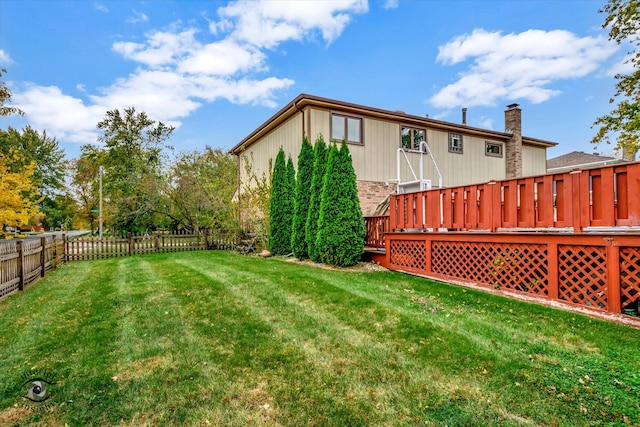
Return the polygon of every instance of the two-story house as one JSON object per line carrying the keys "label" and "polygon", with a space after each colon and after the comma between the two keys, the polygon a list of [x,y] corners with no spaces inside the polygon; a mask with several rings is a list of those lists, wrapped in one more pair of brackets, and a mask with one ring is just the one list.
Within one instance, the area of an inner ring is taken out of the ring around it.
{"label": "two-story house", "polygon": [[[307,136],[313,145],[318,136],[322,135],[327,143],[347,140],[353,160],[361,206],[365,215],[372,214],[378,203],[395,190],[399,165],[401,181],[413,180],[410,165],[415,173],[419,170],[422,157],[424,179],[430,180],[435,188],[439,185],[440,177],[431,159],[420,153],[426,142],[440,173],[443,187],[456,186],[522,176],[542,174],[546,173],[546,150],[557,143],[521,136],[521,111],[516,104],[509,105],[505,113],[505,131],[501,132],[468,126],[466,122],[466,109],[463,110],[461,123],[452,123],[397,111],[391,111],[304,94],[300,94],[231,149],[230,152],[238,157],[239,171],[239,192],[246,181],[245,160],[251,165],[252,174],[268,176],[270,160],[274,159],[281,146],[296,164],[303,137]],[[397,151],[403,147],[404,153]]]}

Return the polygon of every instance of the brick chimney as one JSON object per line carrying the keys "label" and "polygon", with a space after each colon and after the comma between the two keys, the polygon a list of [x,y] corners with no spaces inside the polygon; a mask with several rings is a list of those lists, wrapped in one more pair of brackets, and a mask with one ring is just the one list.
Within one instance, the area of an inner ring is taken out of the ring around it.
{"label": "brick chimney", "polygon": [[512,134],[511,139],[507,142],[505,147],[506,167],[506,178],[522,177],[522,131],[521,110],[518,104],[514,104],[507,105],[507,110],[505,110],[505,132]]}

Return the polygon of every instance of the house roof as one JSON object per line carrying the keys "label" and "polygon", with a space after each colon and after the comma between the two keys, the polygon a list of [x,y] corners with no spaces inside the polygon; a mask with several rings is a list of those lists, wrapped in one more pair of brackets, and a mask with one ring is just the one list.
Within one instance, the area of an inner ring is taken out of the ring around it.
{"label": "house roof", "polygon": [[581,151],[575,151],[547,160],[546,166],[548,170],[586,167],[594,167],[608,164],[621,162],[621,160],[613,157],[585,153]]}
{"label": "house roof", "polygon": [[[511,138],[511,133],[490,130],[418,116],[412,115],[399,111],[392,111],[371,107],[305,94],[300,94],[252,132],[232,148],[229,152],[233,154],[237,154],[248,147],[296,113],[301,112],[304,107],[311,106],[327,109],[333,109],[379,119],[402,122],[411,125],[423,126],[428,128],[452,131],[457,131],[497,140],[506,141]],[[522,136],[523,144],[547,147],[556,147],[557,143],[540,139]]]}

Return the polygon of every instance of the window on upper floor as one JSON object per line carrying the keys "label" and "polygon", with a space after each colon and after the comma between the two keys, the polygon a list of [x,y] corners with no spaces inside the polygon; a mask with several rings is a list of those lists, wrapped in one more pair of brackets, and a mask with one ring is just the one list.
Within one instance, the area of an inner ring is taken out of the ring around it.
{"label": "window on upper floor", "polygon": [[401,129],[401,146],[406,150],[420,150],[420,143],[426,140],[426,131],[423,129],[414,128],[403,126]]}
{"label": "window on upper floor", "polygon": [[485,141],[485,155],[487,156],[498,157],[503,157],[503,144],[501,143],[492,142],[488,141]]}
{"label": "window on upper floor", "polygon": [[331,114],[331,140],[336,141],[340,141],[345,140],[349,143],[356,144],[363,144],[362,131],[362,118],[353,117],[337,114]]}
{"label": "window on upper floor", "polygon": [[449,140],[448,151],[452,153],[457,153],[462,154],[463,152],[463,138],[461,134],[453,133],[449,133]]}

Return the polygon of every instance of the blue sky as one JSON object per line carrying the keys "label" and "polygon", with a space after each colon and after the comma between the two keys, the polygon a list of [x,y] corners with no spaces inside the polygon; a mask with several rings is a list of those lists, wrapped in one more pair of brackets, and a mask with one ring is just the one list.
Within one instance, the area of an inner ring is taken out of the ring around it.
{"label": "blue sky", "polygon": [[517,101],[523,110],[523,135],[560,143],[547,154],[549,158],[575,150],[613,154],[612,146],[594,147],[589,143],[596,130],[590,128],[594,120],[612,109],[608,101],[614,91],[614,73],[624,70],[625,49],[607,41],[607,32],[600,27],[605,17],[597,12],[606,0],[504,1],[261,1],[57,1],[1,0],[0,5],[0,65],[9,71],[3,77],[13,94],[13,105],[22,108],[27,115],[0,119],[0,128],[31,126],[57,138],[69,158],[78,156],[81,144],[97,142],[96,125],[110,109],[133,106],[177,128],[169,142],[177,150],[192,150],[207,145],[229,149],[299,93],[304,93],[455,122],[461,121],[461,107],[468,107],[467,122],[473,126],[503,131],[505,106]]}

